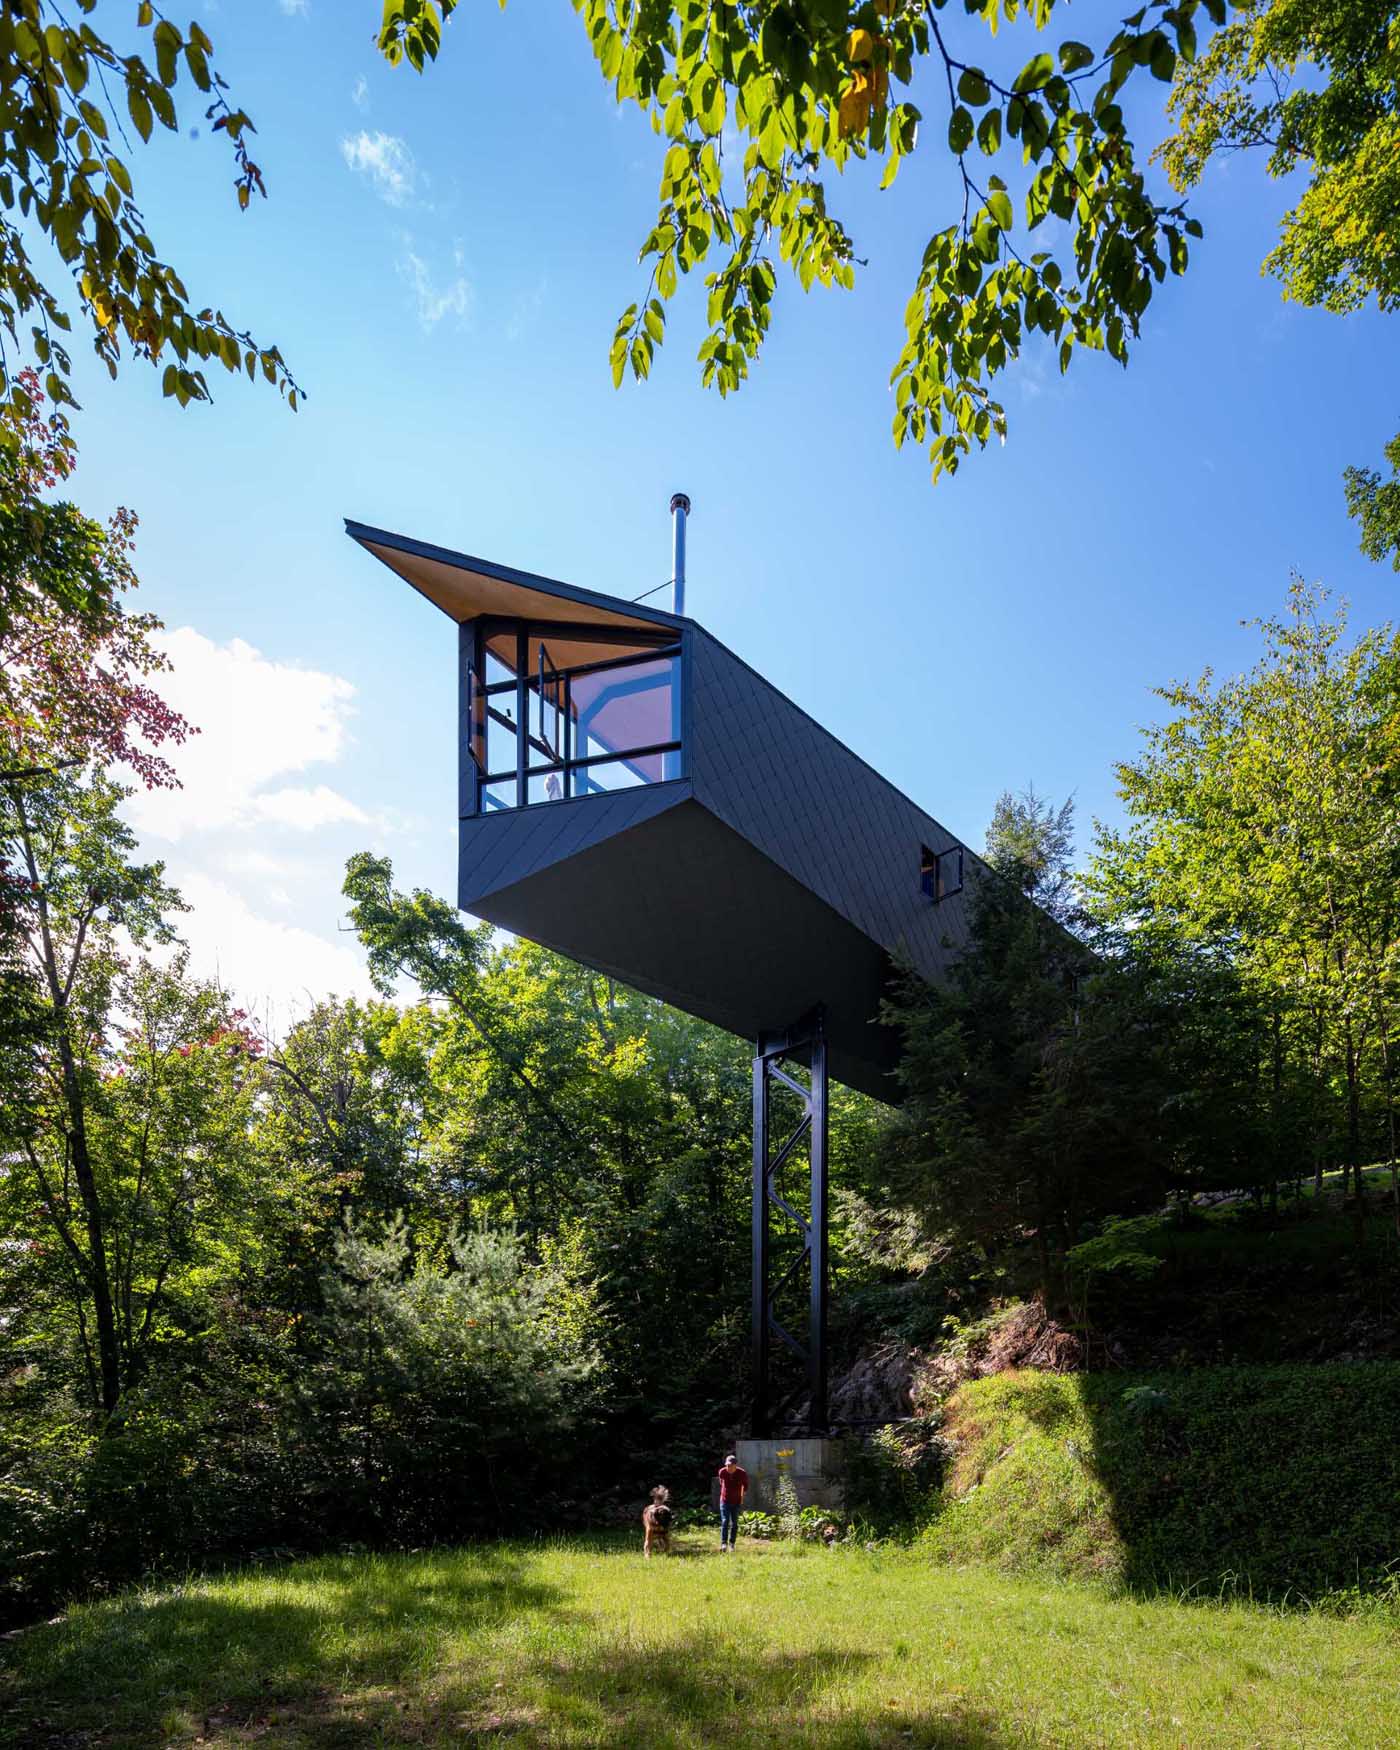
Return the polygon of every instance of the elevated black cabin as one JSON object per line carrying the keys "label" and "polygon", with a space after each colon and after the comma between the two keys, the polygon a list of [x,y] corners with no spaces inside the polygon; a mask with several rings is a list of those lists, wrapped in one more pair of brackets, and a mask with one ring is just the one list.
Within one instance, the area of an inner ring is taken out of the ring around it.
{"label": "elevated black cabin", "polygon": [[[853,1087],[893,1100],[893,1042],[876,1018],[894,955],[936,978],[965,936],[967,883],[981,866],[946,830],[689,617],[581,589],[351,522],[348,533],[447,614],[459,627],[459,904],[462,909],[566,954],[750,1040],[774,1035],[823,1004],[831,1074]],[[932,701],[910,700],[911,732],[931,718]]]}

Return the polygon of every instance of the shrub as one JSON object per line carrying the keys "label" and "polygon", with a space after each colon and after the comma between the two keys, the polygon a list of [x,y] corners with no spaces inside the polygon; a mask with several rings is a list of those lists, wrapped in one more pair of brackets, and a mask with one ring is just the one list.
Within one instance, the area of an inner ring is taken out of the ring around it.
{"label": "shrub", "polygon": [[319,1461],[309,1514],[335,1523],[342,1536],[434,1541],[494,1529],[506,1515],[540,1521],[549,1489],[569,1475],[570,1437],[599,1364],[577,1304],[590,1296],[554,1264],[530,1266],[514,1233],[484,1230],[452,1236],[444,1264],[413,1257],[405,1223],[397,1217],[377,1239],[351,1226],[337,1239],[334,1268],[325,1276],[321,1352],[304,1398],[305,1434]]}
{"label": "shrub", "polygon": [[801,1511],[795,1485],[785,1464],[780,1464],[779,1472],[775,1487],[775,1503],[779,1537],[795,1542],[800,1536]]}
{"label": "shrub", "polygon": [[838,1536],[845,1534],[849,1523],[843,1512],[816,1505],[810,1505],[801,1509],[798,1518],[798,1535],[805,1541],[824,1541],[827,1526],[834,1527]]}
{"label": "shrub", "polygon": [[822,1542],[827,1525],[835,1525],[839,1535],[845,1536],[850,1522],[844,1512],[810,1504],[796,1511],[786,1520],[774,1514],[756,1510],[742,1512],[739,1521],[739,1532],[745,1536],[766,1541],[789,1538],[807,1542]]}
{"label": "shrub", "polygon": [[948,1445],[941,1433],[939,1418],[928,1417],[901,1424],[893,1424],[876,1430],[864,1440],[852,1439],[846,1445],[846,1500],[849,1510],[872,1528],[884,1534],[912,1526],[929,1512],[934,1492],[942,1481]]}
{"label": "shrub", "polygon": [[285,1417],[268,1373],[213,1338],[199,1347],[199,1369],[169,1359],[126,1393],[119,1416],[106,1423],[59,1388],[48,1388],[41,1369],[0,1393],[0,1622],[24,1619],[91,1588],[292,1541],[304,1546],[306,1527],[295,1518],[287,1475],[292,1460],[284,1445]]}

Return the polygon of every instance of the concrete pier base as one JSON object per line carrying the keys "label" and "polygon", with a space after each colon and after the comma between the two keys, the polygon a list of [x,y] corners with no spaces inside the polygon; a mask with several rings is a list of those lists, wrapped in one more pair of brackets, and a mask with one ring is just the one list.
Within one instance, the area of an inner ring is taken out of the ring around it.
{"label": "concrete pier base", "polygon": [[781,1467],[785,1467],[793,1483],[799,1506],[815,1505],[840,1511],[844,1503],[844,1457],[841,1443],[833,1439],[812,1437],[740,1439],[734,1449],[738,1462],[749,1474],[750,1486],[745,1508],[772,1513],[778,1508],[776,1489]]}

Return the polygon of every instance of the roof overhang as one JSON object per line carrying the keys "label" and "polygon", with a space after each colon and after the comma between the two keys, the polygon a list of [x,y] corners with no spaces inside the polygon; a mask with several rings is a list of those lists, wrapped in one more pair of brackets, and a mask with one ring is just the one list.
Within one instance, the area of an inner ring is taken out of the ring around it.
{"label": "roof overhang", "polygon": [[686,622],[676,615],[487,561],[346,519],[346,533],[457,623],[487,615],[652,632],[679,632]]}

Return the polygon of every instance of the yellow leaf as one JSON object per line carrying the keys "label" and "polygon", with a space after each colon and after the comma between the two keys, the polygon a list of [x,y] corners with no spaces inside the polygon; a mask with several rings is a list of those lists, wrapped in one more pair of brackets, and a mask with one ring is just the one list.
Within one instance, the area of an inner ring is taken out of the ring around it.
{"label": "yellow leaf", "polygon": [[855,84],[842,93],[838,108],[838,127],[841,138],[847,138],[864,130],[868,124],[870,109],[870,98],[863,85]]}

